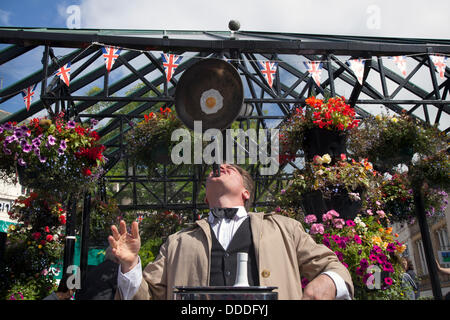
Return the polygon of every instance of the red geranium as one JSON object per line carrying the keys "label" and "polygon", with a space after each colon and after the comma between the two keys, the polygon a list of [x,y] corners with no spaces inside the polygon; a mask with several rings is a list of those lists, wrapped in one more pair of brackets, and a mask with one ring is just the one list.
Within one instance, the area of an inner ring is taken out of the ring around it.
{"label": "red geranium", "polygon": [[88,168],[83,168],[82,173],[84,176],[90,176],[92,173],[90,169]]}
{"label": "red geranium", "polygon": [[320,128],[326,128],[332,130],[337,130],[342,131],[351,129],[358,126],[359,120],[354,119],[356,114],[353,108],[346,104],[344,97],[337,97],[328,99],[325,103],[322,99],[316,99],[315,97],[311,97],[305,100],[306,104],[312,108],[313,123]]}
{"label": "red geranium", "polygon": [[41,233],[40,232],[36,232],[32,234],[32,236],[34,240],[38,240],[41,236]]}
{"label": "red geranium", "polygon": [[64,214],[59,216],[59,220],[62,225],[65,225],[66,223],[66,217]]}

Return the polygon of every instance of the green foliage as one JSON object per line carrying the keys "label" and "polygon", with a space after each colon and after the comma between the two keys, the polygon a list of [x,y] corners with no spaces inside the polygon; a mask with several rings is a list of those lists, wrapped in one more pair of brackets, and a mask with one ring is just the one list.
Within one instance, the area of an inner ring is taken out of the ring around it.
{"label": "green foliage", "polygon": [[162,238],[151,238],[146,241],[142,243],[139,253],[140,258],[141,260],[141,264],[143,269],[156,258],[159,252],[160,246],[161,246],[163,242]]}
{"label": "green foliage", "polygon": [[57,289],[56,283],[54,279],[47,277],[40,276],[36,277],[32,277],[15,279],[14,284],[10,287],[8,291],[0,290],[0,300],[41,300],[47,296],[53,291]]}
{"label": "green foliage", "polygon": [[[104,247],[108,245],[107,239],[111,232],[111,226],[117,223],[122,214],[115,199],[110,198],[105,202],[101,201],[99,197],[95,197],[91,199],[90,225],[89,244],[96,247]],[[82,201],[78,202],[77,226],[81,227],[82,215],[83,205],[84,205]]]}

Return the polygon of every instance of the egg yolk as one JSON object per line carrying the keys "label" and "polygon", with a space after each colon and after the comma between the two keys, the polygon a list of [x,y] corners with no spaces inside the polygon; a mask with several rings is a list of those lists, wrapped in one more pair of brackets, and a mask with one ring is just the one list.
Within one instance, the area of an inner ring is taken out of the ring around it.
{"label": "egg yolk", "polygon": [[213,97],[208,97],[205,102],[206,102],[206,106],[209,108],[213,108],[216,104],[216,99]]}

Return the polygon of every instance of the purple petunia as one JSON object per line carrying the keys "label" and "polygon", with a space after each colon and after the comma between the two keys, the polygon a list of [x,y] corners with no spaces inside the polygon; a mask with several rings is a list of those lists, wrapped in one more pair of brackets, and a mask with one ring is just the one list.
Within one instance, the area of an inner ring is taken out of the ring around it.
{"label": "purple petunia", "polygon": [[67,145],[65,140],[61,140],[60,145],[60,149],[64,150],[63,151],[67,149]]}
{"label": "purple petunia", "polygon": [[21,166],[25,166],[26,164],[26,162],[21,158],[18,159],[18,164]]}
{"label": "purple petunia", "polygon": [[32,149],[32,145],[30,145],[27,143],[26,143],[22,146],[22,150],[26,153],[29,153]]}
{"label": "purple petunia", "polygon": [[67,126],[68,129],[74,129],[76,125],[76,122],[72,120],[70,121],[68,121]]}
{"label": "purple petunia", "polygon": [[14,135],[19,139],[23,137],[25,134],[25,132],[20,128],[16,128],[14,131]]}
{"label": "purple petunia", "polygon": [[330,248],[330,242],[328,238],[324,238],[323,240],[323,244],[329,248]]}
{"label": "purple petunia", "polygon": [[9,149],[5,147],[3,149],[4,154],[7,155],[11,155],[12,153],[13,152]]}
{"label": "purple petunia", "polygon": [[391,252],[395,252],[396,248],[396,247],[393,243],[389,243],[386,248],[387,251],[393,253]]}
{"label": "purple petunia", "polygon": [[360,276],[363,276],[364,274],[364,269],[361,267],[357,267],[356,270],[356,274]]}
{"label": "purple petunia", "polygon": [[7,130],[8,131],[13,129],[13,127],[11,123],[7,123],[3,125],[3,129]]}
{"label": "purple petunia", "polygon": [[364,258],[360,260],[360,265],[362,269],[363,270],[367,269],[369,265],[368,261],[366,261],[368,260]]}
{"label": "purple petunia", "polygon": [[344,258],[342,252],[338,251],[333,252],[335,253],[339,260],[339,261],[343,261]]}
{"label": "purple petunia", "polygon": [[17,140],[17,136],[13,135],[11,136],[9,136],[5,138],[5,142],[8,144],[9,144]]}
{"label": "purple petunia", "polygon": [[57,152],[58,150],[58,155],[63,155],[64,153],[64,151],[61,147],[59,148],[58,148]]}
{"label": "purple petunia", "polygon": [[39,157],[39,161],[42,163],[44,163],[48,160],[47,159],[46,157],[41,155],[40,153],[38,156]]}
{"label": "purple petunia", "polygon": [[56,141],[56,138],[54,136],[50,135],[48,137],[48,144],[52,146],[55,145]]}
{"label": "purple petunia", "polygon": [[39,147],[41,143],[41,141],[39,137],[35,138],[32,140],[32,145],[35,146]]}

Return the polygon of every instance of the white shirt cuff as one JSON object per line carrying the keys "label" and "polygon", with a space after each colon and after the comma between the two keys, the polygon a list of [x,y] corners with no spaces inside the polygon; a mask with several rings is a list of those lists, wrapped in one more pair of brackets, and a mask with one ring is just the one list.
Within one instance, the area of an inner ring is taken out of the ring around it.
{"label": "white shirt cuff", "polygon": [[121,271],[121,267],[119,263],[118,278],[118,288],[120,291],[123,300],[131,300],[134,295],[135,295],[137,291],[140,286],[142,279],[142,270],[140,257],[138,257],[138,264],[132,269],[128,272],[124,274]]}
{"label": "white shirt cuff", "polygon": [[338,300],[351,300],[350,294],[346,284],[342,277],[340,276],[336,273],[332,271],[327,271],[322,273],[327,275],[332,279],[335,284],[336,288],[336,295],[335,299]]}

